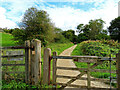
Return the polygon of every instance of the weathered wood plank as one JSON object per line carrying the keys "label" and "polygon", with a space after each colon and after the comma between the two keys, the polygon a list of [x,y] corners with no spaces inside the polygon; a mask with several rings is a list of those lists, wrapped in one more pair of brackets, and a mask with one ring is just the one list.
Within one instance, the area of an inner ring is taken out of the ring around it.
{"label": "weathered wood plank", "polygon": [[97,59],[88,59],[82,58],[78,58],[78,62],[84,62],[89,63],[87,62],[92,63],[98,62],[97,61]]}
{"label": "weathered wood plank", "polygon": [[120,90],[120,50],[119,53],[116,55],[117,59],[116,65],[117,73],[117,86],[118,90]]}
{"label": "weathered wood plank", "polygon": [[[55,67],[58,69],[70,70],[83,71],[87,71],[87,68],[77,68],[65,67]],[[103,72],[110,73],[107,69],[90,69],[90,72]],[[111,70],[111,73],[116,73],[116,70]]]}
{"label": "weathered wood plank", "polygon": [[[97,78],[90,78],[90,81],[99,81],[106,82],[110,82],[110,79]],[[64,78],[71,79],[75,79],[77,77],[73,76],[66,76],[60,75],[56,75],[57,78]],[[87,80],[89,78],[82,77],[80,78],[77,79],[79,80]]]}
{"label": "weathered wood plank", "polygon": [[92,78],[89,80],[94,81],[99,81],[106,82],[110,82],[110,79],[106,79],[98,78]]}
{"label": "weathered wood plank", "polygon": [[[77,77],[73,76],[66,76],[60,75],[56,75],[57,78],[64,78],[71,79],[75,79]],[[82,78],[77,78],[80,80],[87,80],[87,78],[81,77]]]}
{"label": "weathered wood plank", "polygon": [[23,46],[11,46],[7,47],[0,47],[0,49],[25,49],[25,47]]}
{"label": "weathered wood plank", "polygon": [[32,68],[31,66],[32,70],[32,81],[33,79],[32,84],[37,84],[41,76],[41,41],[36,39],[33,39],[31,42],[32,45],[30,45],[34,48],[32,52],[35,51],[35,54],[30,55],[32,56],[32,60],[31,64]]}
{"label": "weathered wood plank", "polygon": [[[66,86],[73,87],[75,87],[71,89],[76,90],[74,89],[78,90],[83,90],[81,89],[86,90],[88,90],[87,86],[75,85],[76,84],[71,84]],[[90,90],[119,90],[116,88],[110,88],[112,89],[108,88],[104,88],[94,87],[90,87]],[[59,85],[66,85],[66,83],[56,83]],[[68,89],[69,89],[69,88],[68,87]]]}
{"label": "weathered wood plank", "polygon": [[89,89],[91,87],[90,76],[90,63],[86,63],[88,64],[87,77],[87,85]]}
{"label": "weathered wood plank", "polygon": [[10,56],[7,55],[5,56],[0,56],[3,58],[11,58],[18,57],[22,57],[26,55],[8,55]]}
{"label": "weathered wood plank", "polygon": [[[111,59],[108,57],[104,57],[92,56],[53,56],[53,58],[62,59],[67,59],[65,60],[72,59],[81,59],[79,58],[88,59],[97,59],[105,61],[105,60],[109,60]],[[114,60],[117,58],[113,57],[112,56],[111,60],[115,61]]]}
{"label": "weathered wood plank", "polygon": [[[89,71],[94,72],[101,72],[110,73],[110,71],[109,71],[105,69],[92,69]],[[111,70],[111,74],[112,73],[116,73],[116,70]]]}
{"label": "weathered wood plank", "polygon": [[[71,85],[67,85],[67,86],[79,88],[87,88],[87,86],[76,85],[74,84],[69,84]],[[59,85],[63,85],[63,86],[67,84],[65,83],[56,83]]]}
{"label": "weathered wood plank", "polygon": [[77,68],[65,67],[55,67],[58,69],[70,70],[74,70],[79,71],[77,70],[82,71],[87,71],[87,68]]}
{"label": "weathered wood plank", "polygon": [[[25,48],[25,79],[26,83],[30,83],[30,58],[31,60],[30,54],[31,56],[30,50],[31,52],[30,48]],[[25,42],[25,47],[30,47],[30,41],[28,40],[26,41]]]}
{"label": "weathered wood plank", "polygon": [[69,60],[67,59],[72,59],[72,57],[70,56],[53,56],[53,59],[64,59]]}
{"label": "weathered wood plank", "polygon": [[15,51],[16,50],[12,51],[6,51],[6,55],[9,55],[7,56],[12,55],[23,55],[23,50],[19,50]]}
{"label": "weathered wood plank", "polygon": [[50,69],[49,64],[50,60],[51,50],[50,48],[46,48],[45,50],[44,48],[44,54],[43,67],[43,77],[44,75],[43,80],[43,84],[48,84],[49,82],[49,67]]}
{"label": "weathered wood plank", "polygon": [[25,66],[25,64],[2,64],[2,66]]}
{"label": "weathered wood plank", "polygon": [[[57,66],[56,68],[57,60],[58,59],[53,59],[53,84],[56,84],[56,76],[57,78],[56,74]],[[53,52],[53,56],[57,56],[57,52]]]}
{"label": "weathered wood plank", "polygon": [[18,71],[20,72],[16,71],[18,72],[14,71],[10,72],[6,71],[8,72],[2,71],[2,74],[10,73],[9,74],[13,73],[24,74],[26,73],[24,72],[22,72]]}

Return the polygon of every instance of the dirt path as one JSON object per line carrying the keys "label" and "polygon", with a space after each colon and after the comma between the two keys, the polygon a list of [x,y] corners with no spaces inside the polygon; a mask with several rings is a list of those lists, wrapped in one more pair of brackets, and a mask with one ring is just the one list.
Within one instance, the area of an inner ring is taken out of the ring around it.
{"label": "dirt path", "polygon": [[[57,62],[57,66],[62,67],[76,67],[73,61],[71,60],[73,59],[68,60],[62,59],[58,59]],[[57,69],[57,75],[70,76],[77,76],[77,75],[81,73],[79,71],[67,70],[63,70]],[[91,86],[96,87],[105,88],[109,88],[109,85],[103,84],[105,83],[95,81],[91,81]],[[74,50],[77,45],[75,45],[63,51],[60,55],[61,56],[70,56],[72,51]],[[87,81],[85,80],[77,80],[72,83],[73,84],[84,86],[87,86]],[[61,78],[57,78],[57,82],[62,83],[67,83],[70,79]],[[85,77],[86,77],[86,75],[82,76]],[[68,87],[69,86],[65,87],[68,88]]]}

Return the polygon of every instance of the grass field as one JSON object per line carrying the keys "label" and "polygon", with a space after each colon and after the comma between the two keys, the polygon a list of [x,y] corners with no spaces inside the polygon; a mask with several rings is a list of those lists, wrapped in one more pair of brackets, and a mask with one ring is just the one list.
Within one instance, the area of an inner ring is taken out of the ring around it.
{"label": "grass field", "polygon": [[4,33],[0,33],[1,37],[2,35],[2,40],[1,38],[2,41],[0,41],[1,42],[0,45],[4,46],[2,47],[9,46],[16,46],[16,44],[17,46],[16,41],[13,40],[13,36],[10,34]]}

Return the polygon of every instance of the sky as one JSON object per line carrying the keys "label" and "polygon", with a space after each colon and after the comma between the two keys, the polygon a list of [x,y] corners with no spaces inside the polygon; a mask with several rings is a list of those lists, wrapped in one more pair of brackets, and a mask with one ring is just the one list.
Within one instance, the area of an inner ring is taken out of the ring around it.
{"label": "sky", "polygon": [[118,4],[119,0],[0,0],[0,27],[3,28],[14,28],[18,27],[18,23],[21,22],[21,21],[23,17],[25,12],[28,8],[35,7],[39,10],[42,10],[47,11],[48,15],[49,13],[49,17],[56,27],[60,28],[63,30],[67,30],[71,29],[76,30],[77,25],[82,24],[86,24],[90,21],[89,20],[101,19],[105,21],[106,23],[104,28],[107,29],[107,27],[109,27],[111,21],[116,18],[118,17]]}

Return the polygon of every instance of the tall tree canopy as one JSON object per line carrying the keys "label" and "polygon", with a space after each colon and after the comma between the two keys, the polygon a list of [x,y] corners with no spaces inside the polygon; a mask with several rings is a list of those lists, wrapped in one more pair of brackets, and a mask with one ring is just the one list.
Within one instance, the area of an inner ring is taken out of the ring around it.
{"label": "tall tree canopy", "polygon": [[77,36],[75,35],[75,31],[70,29],[71,30],[63,31],[62,34],[64,37],[72,42],[77,42]]}
{"label": "tall tree canopy", "polygon": [[[85,39],[89,39],[96,40],[98,35],[102,33],[104,29],[103,30],[104,24],[105,22],[101,19],[96,19],[94,20],[90,20],[88,24],[84,25],[85,24],[79,24],[77,27],[77,31],[80,33],[85,33],[78,36],[83,36],[83,34]],[[83,39],[83,38],[82,37],[82,39]]]}
{"label": "tall tree canopy", "polygon": [[109,29],[109,31],[111,38],[115,40],[119,40],[120,42],[120,17],[118,17],[116,18],[110,22],[110,25],[108,29]]}
{"label": "tall tree canopy", "polygon": [[44,42],[46,41],[48,42],[52,42],[54,39],[55,35],[54,30],[54,26],[51,21],[49,17],[49,16],[46,11],[41,10],[37,10],[37,9],[33,7],[31,8],[30,8],[27,10],[26,11],[23,18],[21,23],[19,25],[21,29],[25,30],[25,34],[27,38],[25,38],[30,40],[34,38],[37,38]]}

